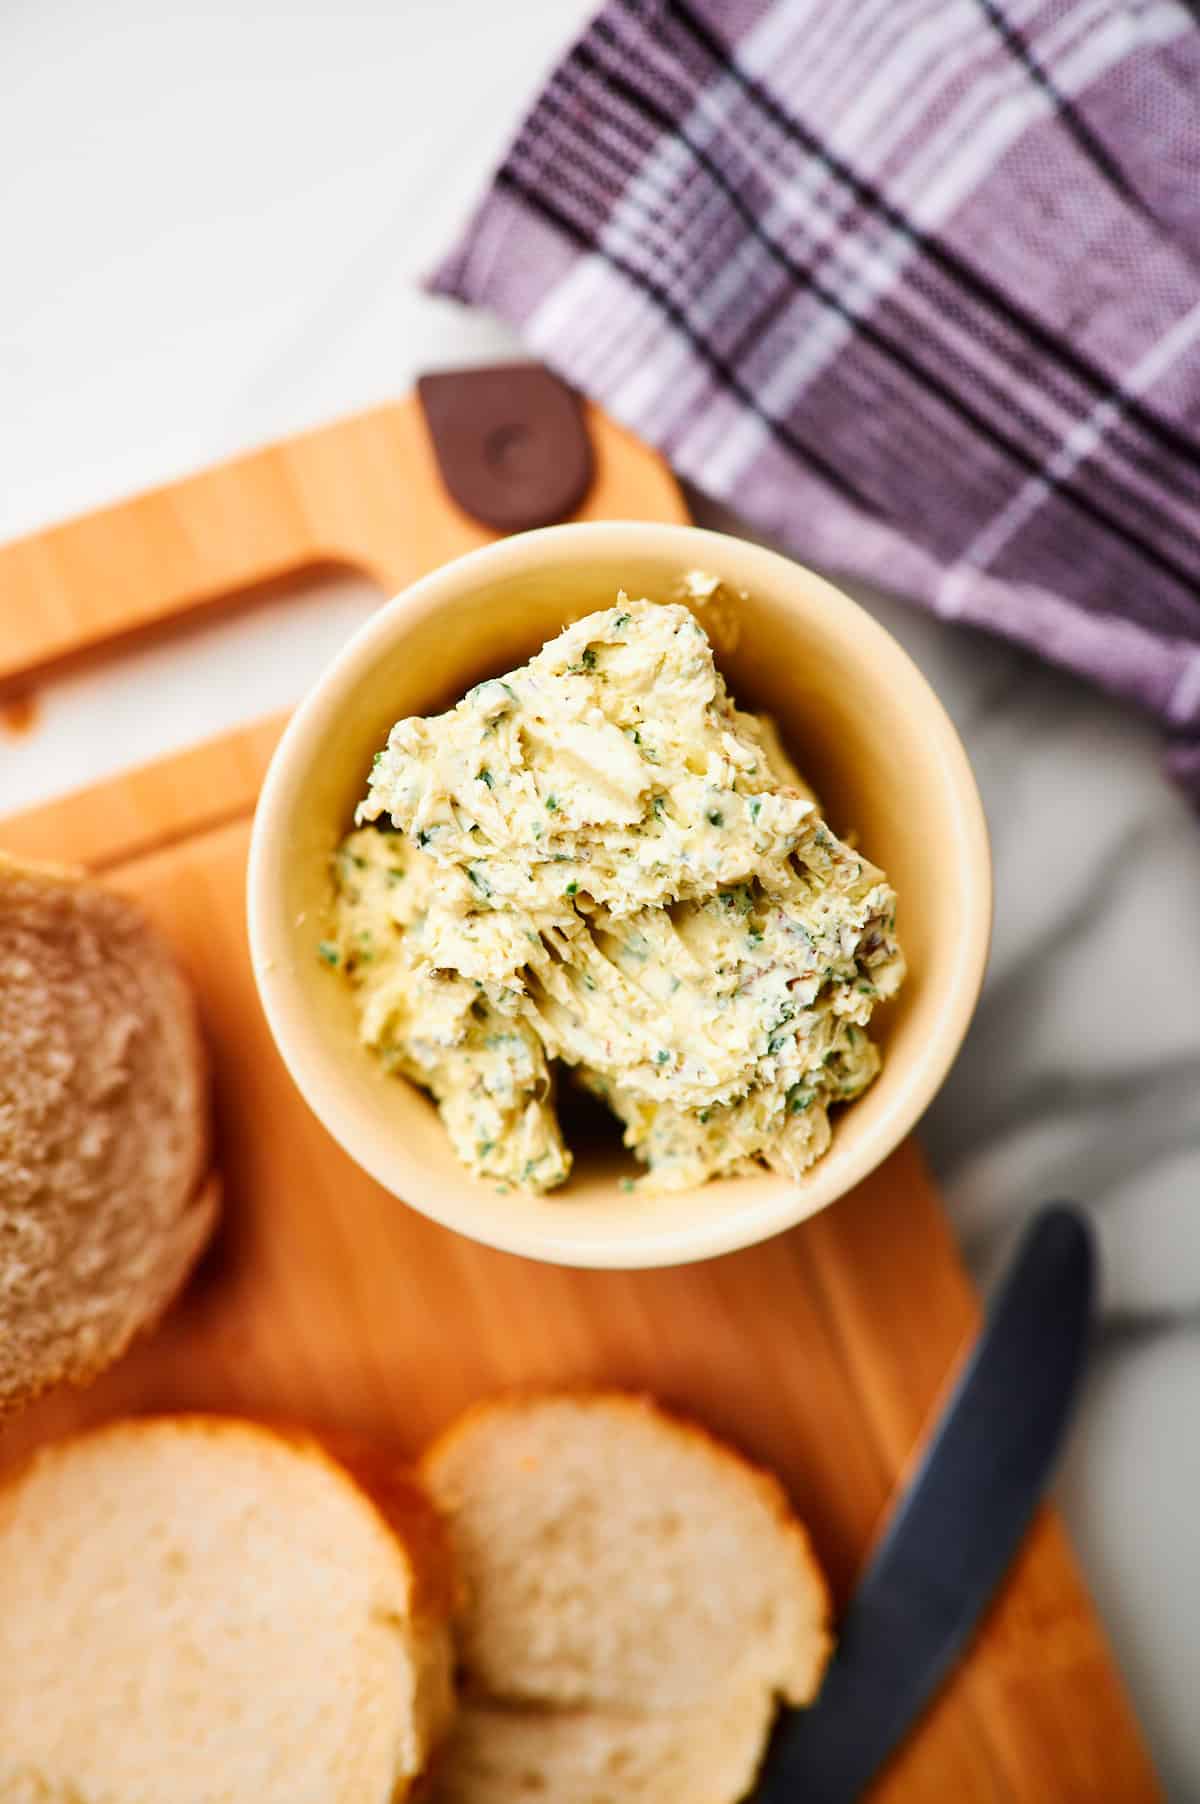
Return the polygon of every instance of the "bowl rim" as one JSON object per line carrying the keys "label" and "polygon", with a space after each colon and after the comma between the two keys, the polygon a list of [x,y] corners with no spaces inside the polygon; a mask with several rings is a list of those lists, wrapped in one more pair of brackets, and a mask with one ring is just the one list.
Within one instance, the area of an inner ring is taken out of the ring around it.
{"label": "bowl rim", "polygon": [[[565,523],[518,534],[475,548],[425,574],[393,596],[351,635],[292,713],[271,758],[255,810],[247,866],[247,924],[254,981],[274,1044],[305,1103],[347,1154],[388,1192],[432,1221],[497,1250],[574,1267],[638,1269],[688,1263],[748,1247],[800,1223],[845,1195],[890,1155],[932,1102],[960,1048],[982,987],[990,943],[993,898],[991,849],[982,801],[965,748],[939,697],[908,653],[870,613],[830,581],[788,557],[748,539],[684,523],[606,521]],[[948,800],[963,925],[941,984],[942,999],[921,1055],[895,1076],[886,1107],[848,1153],[829,1164],[837,1142],[802,1185],[772,1173],[756,1205],[657,1231],[633,1210],[628,1229],[582,1243],[548,1229],[527,1229],[507,1218],[501,1197],[485,1225],[466,1219],[458,1202],[428,1182],[428,1165],[409,1156],[399,1136],[384,1159],[364,1139],[320,1053],[315,1029],[306,1040],[299,980],[278,981],[281,964],[274,935],[272,828],[296,797],[299,763],[346,705],[347,691],[412,625],[443,607],[475,583],[508,577],[569,543],[572,555],[621,546],[631,557],[666,554],[684,569],[735,553],[747,584],[779,593],[800,580],[816,614],[851,620],[866,663],[883,662],[925,719]]]}

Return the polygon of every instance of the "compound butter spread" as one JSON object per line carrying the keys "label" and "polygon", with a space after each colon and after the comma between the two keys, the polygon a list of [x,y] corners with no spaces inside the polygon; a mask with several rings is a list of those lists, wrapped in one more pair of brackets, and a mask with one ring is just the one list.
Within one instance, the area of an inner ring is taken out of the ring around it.
{"label": "compound butter spread", "polygon": [[620,599],[618,605],[572,624],[520,669],[479,685],[443,716],[400,720],[375,761],[358,823],[336,854],[335,934],[320,950],[356,987],[362,1037],[388,1065],[431,1091],[461,1161],[494,1181],[543,1191],[564,1181],[572,1163],[555,1114],[556,1067],[566,1067],[617,1115],[653,1189],[677,1188],[764,1165],[798,1177],[830,1144],[829,1106],[858,1096],[880,1063],[866,1030],[874,1006],[897,990],[904,966],[894,935],[895,897],[883,874],[829,830],[766,719],[738,711],[727,693],[705,632],[686,607]]}

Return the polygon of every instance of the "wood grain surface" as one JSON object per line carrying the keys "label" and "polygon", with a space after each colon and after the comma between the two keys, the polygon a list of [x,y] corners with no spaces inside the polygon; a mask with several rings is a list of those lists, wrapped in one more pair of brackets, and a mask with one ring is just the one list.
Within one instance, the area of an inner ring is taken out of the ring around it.
{"label": "wood grain surface", "polygon": [[[497,536],[459,510],[443,488],[416,396],[292,438],[0,548],[0,695],[122,640],[134,640],[169,624],[227,607],[234,597],[302,570],[344,566],[366,573],[389,595],[427,570]],[[595,480],[575,518],[686,519],[678,487],[661,460],[598,410],[585,406],[595,463]]]}
{"label": "wood grain surface", "polygon": [[[413,1453],[462,1406],[497,1387],[601,1381],[651,1390],[779,1470],[811,1529],[839,1601],[843,1601],[977,1320],[977,1307],[918,1151],[908,1143],[852,1195],[784,1237],[717,1261],[664,1271],[594,1272],[542,1266],[479,1247],[438,1228],[387,1195],[349,1161],[302,1104],[275,1053],[255,995],[244,929],[244,871],[253,805],[280,723],[271,720],[0,824],[0,846],[22,855],[80,859],[115,887],[140,899],[169,934],[196,981],[216,1074],[217,1131],[226,1210],[218,1239],[184,1298],[158,1330],[89,1391],[46,1398],[1,1433],[0,1452],[10,1459],[41,1440],[122,1411],[188,1406],[263,1413],[370,1433]],[[0,678],[20,681],[311,563],[351,562],[389,589],[485,537],[443,494],[418,414],[408,401],[293,441],[0,551]],[[968,1658],[871,1795],[888,1801],[1139,1804],[1160,1794],[1109,1649],[1055,1515],[1044,1510]],[[685,518],[680,494],[659,462],[606,419],[591,415],[599,475],[582,517]]]}

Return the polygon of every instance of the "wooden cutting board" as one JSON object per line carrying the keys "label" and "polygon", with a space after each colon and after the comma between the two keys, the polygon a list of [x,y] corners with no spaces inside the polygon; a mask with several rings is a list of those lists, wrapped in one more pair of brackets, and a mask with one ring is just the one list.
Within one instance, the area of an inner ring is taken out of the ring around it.
{"label": "wooden cutting board", "polygon": [[[225,1225],[194,1283],[160,1329],[87,1393],[49,1398],[2,1431],[6,1459],[41,1440],[117,1412],[187,1406],[264,1413],[369,1431],[412,1452],[472,1398],[506,1385],[586,1381],[648,1388],[780,1471],[810,1527],[839,1601],[845,1600],[941,1390],[977,1320],[977,1307],[919,1152],[910,1142],[850,1197],[778,1240],[714,1262],[657,1272],[590,1272],[547,1267],[481,1248],[434,1226],[381,1191],[349,1161],[305,1108],[276,1056],[255,996],[244,931],[243,875],[253,806],[281,721],[271,720],[0,823],[0,846],[22,855],[76,859],[146,905],[178,947],[198,986],[214,1064]],[[297,571],[334,562],[366,570],[387,591],[488,536],[445,497],[419,412],[411,399],[258,453],[0,550],[0,684],[20,688],[53,669]],[[872,1795],[906,1804],[1091,1800],[1127,1804],[1161,1795],[1117,1671],[1057,1519],[1044,1510],[971,1653]],[[611,422],[590,414],[598,477],[580,517],[686,518],[683,500],[662,464]]]}

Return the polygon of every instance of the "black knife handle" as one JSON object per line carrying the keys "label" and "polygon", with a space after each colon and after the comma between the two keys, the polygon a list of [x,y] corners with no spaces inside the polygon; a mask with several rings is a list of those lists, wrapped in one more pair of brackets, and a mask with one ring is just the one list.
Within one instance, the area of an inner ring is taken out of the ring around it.
{"label": "black knife handle", "polygon": [[1047,1205],[1036,1215],[988,1312],[982,1333],[946,1405],[919,1467],[874,1552],[841,1627],[838,1648],[814,1706],[782,1714],[753,1797],[755,1804],[852,1804],[933,1697],[961,1653],[1014,1556],[1043,1491],[1076,1394],[1088,1346],[1095,1266],[1092,1238],[1084,1216],[1068,1204]]}

